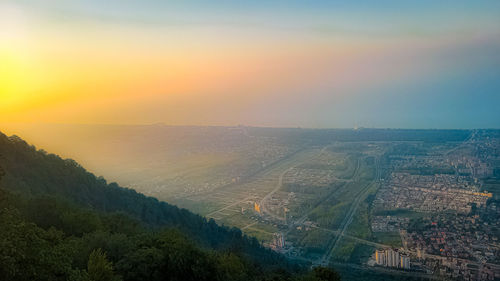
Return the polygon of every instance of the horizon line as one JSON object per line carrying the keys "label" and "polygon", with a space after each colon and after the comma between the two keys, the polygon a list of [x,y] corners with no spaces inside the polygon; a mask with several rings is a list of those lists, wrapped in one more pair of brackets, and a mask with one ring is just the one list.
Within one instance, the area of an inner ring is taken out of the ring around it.
{"label": "horizon line", "polygon": [[127,126],[134,127],[132,126],[140,127],[153,126],[176,127],[190,127],[194,128],[199,127],[230,128],[240,127],[274,129],[293,129],[316,130],[363,130],[367,129],[374,130],[460,130],[464,131],[481,130],[500,130],[500,127],[493,127],[487,128],[483,127],[467,128],[455,128],[445,127],[441,128],[423,127],[367,127],[363,126],[343,127],[319,127],[297,126],[272,126],[267,125],[227,124],[222,125],[212,124],[168,124],[164,122],[144,123],[71,123],[49,122],[0,122],[0,126],[5,125],[45,125],[68,126],[120,126],[124,127]]}

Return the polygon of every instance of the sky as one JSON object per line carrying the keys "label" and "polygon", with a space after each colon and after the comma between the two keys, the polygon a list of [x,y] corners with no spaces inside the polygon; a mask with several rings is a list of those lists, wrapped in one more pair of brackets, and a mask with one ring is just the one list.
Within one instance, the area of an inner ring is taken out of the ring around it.
{"label": "sky", "polygon": [[500,1],[427,1],[272,1],[225,1],[53,0],[0,0],[0,123],[152,124],[163,123],[170,125],[243,125],[283,127],[342,128],[356,127],[405,128],[500,128]]}

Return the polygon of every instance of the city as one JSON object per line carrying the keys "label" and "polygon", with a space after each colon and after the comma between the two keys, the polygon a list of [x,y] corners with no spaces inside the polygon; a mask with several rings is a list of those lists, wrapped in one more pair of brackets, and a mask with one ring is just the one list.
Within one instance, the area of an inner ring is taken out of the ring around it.
{"label": "city", "polygon": [[[462,280],[493,280],[499,276],[499,235],[498,180],[500,136],[493,130],[449,131],[409,131],[366,129],[321,131],[298,129],[265,129],[241,126],[226,128],[182,128],[155,126],[149,130],[170,132],[189,132],[190,136],[168,141],[171,146],[150,152],[149,173],[169,164],[156,159],[154,155],[167,154],[173,150],[179,152],[173,159],[187,171],[179,175],[176,169],[156,174],[156,188],[143,181],[144,173],[140,166],[130,169],[121,162],[112,163],[114,168],[129,172],[125,181],[136,189],[205,216],[219,224],[239,228],[244,234],[257,239],[267,247],[285,255],[291,259],[318,265],[330,265],[342,272],[355,268],[374,274],[425,278],[450,278]],[[186,156],[204,159],[201,168],[197,162],[186,162]],[[389,262],[389,250],[399,254]],[[192,143],[188,148],[178,149],[183,143]],[[99,149],[100,142],[88,144]],[[111,142],[111,138],[104,135],[104,141]],[[143,133],[130,131],[138,137]],[[106,152],[111,155],[115,152],[111,149]]]}
{"label": "city", "polygon": [[[499,141],[488,137],[486,132],[474,132],[463,143],[453,144],[393,143],[389,142],[339,143],[310,149],[293,156],[282,166],[270,169],[269,174],[255,182],[244,183],[242,191],[247,197],[208,215],[223,223],[240,227],[247,233],[259,237],[273,249],[294,258],[320,264],[359,264],[374,268],[383,267],[393,271],[403,271],[431,278],[437,276],[463,280],[493,280],[500,277],[500,255],[498,209],[497,204],[483,179],[492,177],[497,168]],[[231,187],[231,193],[236,191],[237,185]],[[354,259],[361,252],[361,258]]]}

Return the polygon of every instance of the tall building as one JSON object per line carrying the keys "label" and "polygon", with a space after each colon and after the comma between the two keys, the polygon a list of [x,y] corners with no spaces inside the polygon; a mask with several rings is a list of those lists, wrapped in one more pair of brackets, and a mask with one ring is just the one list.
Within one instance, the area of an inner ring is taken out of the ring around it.
{"label": "tall building", "polygon": [[400,266],[398,266],[402,269],[410,269],[410,258],[406,256],[402,255],[400,257]]}
{"label": "tall building", "polygon": [[386,260],[386,256],[384,251],[382,250],[376,250],[375,255],[376,263],[379,265],[385,266],[387,262]]}
{"label": "tall building", "polygon": [[400,262],[400,256],[398,251],[396,250],[390,249],[386,249],[385,252],[386,257],[387,261],[387,266],[390,267],[398,267]]}
{"label": "tall building", "polygon": [[401,253],[396,249],[387,249],[383,250],[376,250],[375,252],[375,256],[376,264],[381,266],[397,268],[405,269],[409,269],[410,267],[410,258],[407,256]]}
{"label": "tall building", "polygon": [[273,245],[275,248],[276,249],[281,249],[285,247],[285,242],[284,235],[281,233],[274,233],[273,240]]}

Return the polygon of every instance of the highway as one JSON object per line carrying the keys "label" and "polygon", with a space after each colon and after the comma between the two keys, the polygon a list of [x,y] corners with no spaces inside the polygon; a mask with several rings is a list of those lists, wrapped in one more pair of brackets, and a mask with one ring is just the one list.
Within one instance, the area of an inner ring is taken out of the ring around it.
{"label": "highway", "polygon": [[324,255],[317,263],[324,265],[328,265],[332,255],[339,244],[339,242],[344,235],[345,232],[351,223],[361,201],[364,200],[366,193],[371,185],[378,182],[381,176],[381,171],[379,165],[379,160],[380,159],[376,158],[376,175],[373,181],[364,186],[356,195],[356,199],[354,201],[351,205],[349,210],[341,224],[341,230],[328,245]]}

